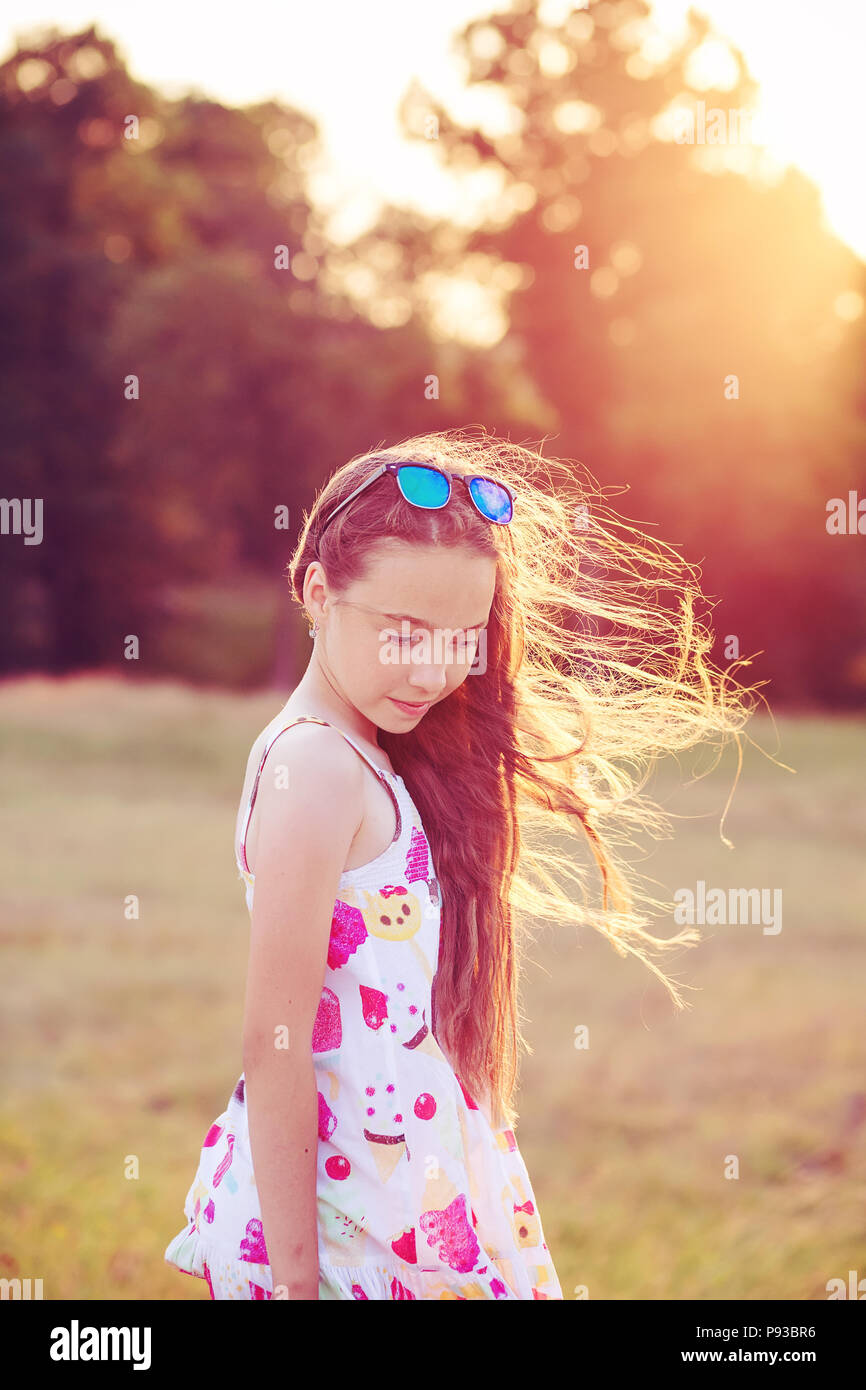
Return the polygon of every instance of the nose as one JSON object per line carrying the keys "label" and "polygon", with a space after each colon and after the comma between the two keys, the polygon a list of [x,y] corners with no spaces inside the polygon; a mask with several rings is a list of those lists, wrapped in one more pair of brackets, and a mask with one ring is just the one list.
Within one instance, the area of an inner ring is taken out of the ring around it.
{"label": "nose", "polygon": [[412,691],[412,700],[421,703],[432,701],[440,695],[447,685],[446,663],[426,663],[414,664],[408,679],[408,683]]}

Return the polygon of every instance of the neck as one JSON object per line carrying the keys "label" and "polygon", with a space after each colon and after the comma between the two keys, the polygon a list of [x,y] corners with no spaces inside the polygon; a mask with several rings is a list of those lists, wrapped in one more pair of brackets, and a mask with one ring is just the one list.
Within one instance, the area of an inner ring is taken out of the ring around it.
{"label": "neck", "polygon": [[313,653],[305,673],[287,701],[286,709],[289,714],[311,714],[333,722],[345,731],[359,740],[378,747],[378,727],[366,718],[345,698],[319,662],[317,654]]}

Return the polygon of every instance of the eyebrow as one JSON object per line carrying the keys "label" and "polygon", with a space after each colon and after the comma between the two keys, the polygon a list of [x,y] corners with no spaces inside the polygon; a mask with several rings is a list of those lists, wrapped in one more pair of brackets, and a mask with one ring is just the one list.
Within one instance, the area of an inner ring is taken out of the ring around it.
{"label": "eyebrow", "polygon": [[[429,627],[435,627],[436,625],[424,619],[405,614],[395,614],[386,612],[380,615],[395,621],[407,620],[420,626]],[[474,624],[469,625],[469,628],[461,628],[455,630],[457,631],[465,631],[475,627],[484,627],[489,619],[485,618],[484,620]]]}

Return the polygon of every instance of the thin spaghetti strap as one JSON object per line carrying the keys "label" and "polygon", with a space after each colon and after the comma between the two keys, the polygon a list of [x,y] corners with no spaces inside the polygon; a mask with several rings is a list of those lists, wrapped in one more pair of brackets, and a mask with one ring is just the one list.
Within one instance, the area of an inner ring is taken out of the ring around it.
{"label": "thin spaghetti strap", "polygon": [[337,726],[315,716],[298,716],[283,727],[267,741],[259,763],[246,810],[240,841],[239,867],[247,874],[251,874],[246,857],[246,841],[261,776],[268,755],[273,745],[281,735],[296,724],[313,723],[336,729],[359,754],[377,775],[390,792],[397,812],[397,839],[401,828],[401,815],[399,802],[388,780],[388,773],[383,769],[379,768],[348,734]]}

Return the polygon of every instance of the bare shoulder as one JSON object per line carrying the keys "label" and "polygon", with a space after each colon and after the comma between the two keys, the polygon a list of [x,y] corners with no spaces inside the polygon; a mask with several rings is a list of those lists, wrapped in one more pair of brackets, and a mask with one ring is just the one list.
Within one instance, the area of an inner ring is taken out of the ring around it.
{"label": "bare shoulder", "polygon": [[326,758],[333,769],[338,771],[341,766],[348,773],[359,759],[340,732],[333,726],[307,722],[293,725],[289,714],[285,721],[288,726],[279,730],[279,721],[273,721],[260,732],[250,749],[244,781],[251,786],[267,748],[268,752],[263,768],[272,766],[278,756],[280,764],[289,765],[301,772],[320,758]]}
{"label": "bare shoulder", "polygon": [[338,730],[334,726],[311,723],[302,723],[283,730],[275,737],[266,730],[257,742],[257,759],[260,760],[269,739],[272,740],[265,763],[265,768],[283,766],[296,781],[296,785],[306,786],[321,785],[331,790],[362,788],[363,764],[357,753]]}
{"label": "bare shoulder", "polygon": [[364,812],[363,761],[335,728],[307,723],[280,731],[275,738],[270,731],[257,742],[255,768],[267,749],[246,840],[247,864],[256,875],[264,862],[285,856],[285,846],[290,843],[300,852],[321,854],[321,846],[326,843],[339,860],[341,870],[346,854],[362,823]]}

